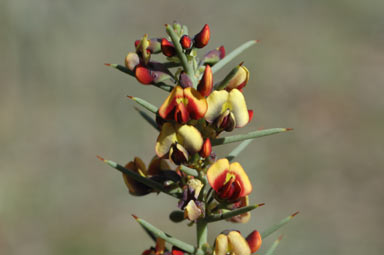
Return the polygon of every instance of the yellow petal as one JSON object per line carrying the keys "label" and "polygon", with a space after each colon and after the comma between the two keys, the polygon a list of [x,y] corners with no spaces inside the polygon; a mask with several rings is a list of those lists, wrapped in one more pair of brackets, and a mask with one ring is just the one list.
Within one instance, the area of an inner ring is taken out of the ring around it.
{"label": "yellow petal", "polygon": [[189,88],[184,89],[184,96],[187,100],[188,102],[186,106],[189,113],[192,119],[199,119],[203,117],[207,111],[207,102],[205,98],[195,89],[191,87],[187,87]]}
{"label": "yellow petal", "polygon": [[236,127],[242,127],[246,125],[249,121],[249,116],[244,96],[243,95],[238,89],[234,89],[229,93],[228,100],[228,101],[231,106],[231,112],[234,114],[236,122]]}
{"label": "yellow petal", "polygon": [[197,206],[193,200],[191,200],[187,205],[184,210],[184,217],[189,219],[191,221],[197,220],[202,214],[202,212],[200,208],[198,207]]}
{"label": "yellow petal", "polygon": [[191,153],[199,152],[203,144],[203,140],[202,136],[198,130],[194,127],[189,125],[181,125],[177,124],[176,127],[177,137],[177,141]]}
{"label": "yellow petal", "polygon": [[217,236],[215,243],[215,255],[225,255],[227,254],[228,246],[228,239],[226,235],[222,234],[221,234]]}
{"label": "yellow petal", "polygon": [[[223,111],[223,105],[227,102],[228,98],[228,92],[224,90],[217,91],[215,90],[207,97],[208,109],[205,115],[205,119],[209,122],[213,122],[216,118],[218,118]],[[225,108],[224,111],[226,110]]]}
{"label": "yellow petal", "polygon": [[226,87],[227,90],[229,91],[234,88],[241,89],[246,85],[249,79],[249,72],[247,68],[245,66],[241,65],[242,66],[239,66],[238,70],[233,78],[231,79]]}
{"label": "yellow petal", "polygon": [[247,242],[244,238],[239,232],[235,231],[231,231],[228,235],[228,239],[229,247],[230,251],[234,253],[236,255],[247,255],[251,254],[251,252],[249,246]]}
{"label": "yellow petal", "polygon": [[226,174],[229,170],[229,161],[225,158],[221,159],[220,159],[210,166],[210,167],[207,172],[207,178],[210,185],[217,193],[224,183],[225,182]]}
{"label": "yellow petal", "polygon": [[168,153],[170,148],[173,143],[177,141],[177,137],[175,128],[174,127],[171,123],[168,122],[163,124],[161,131],[157,139],[156,145],[155,148],[156,153],[159,157],[163,157],[164,156]]}
{"label": "yellow petal", "polygon": [[252,189],[252,185],[250,181],[248,176],[240,164],[241,163],[235,162],[229,165],[229,171],[236,176],[236,181],[239,182],[241,188],[241,192],[239,195],[239,197],[243,197],[248,195],[251,193]]}
{"label": "yellow petal", "polygon": [[171,113],[178,103],[176,99],[181,98],[183,98],[183,93],[184,95],[183,89],[181,86],[177,86],[173,88],[173,89],[161,106],[159,109],[159,115],[164,119],[166,119],[167,118],[169,113]]}

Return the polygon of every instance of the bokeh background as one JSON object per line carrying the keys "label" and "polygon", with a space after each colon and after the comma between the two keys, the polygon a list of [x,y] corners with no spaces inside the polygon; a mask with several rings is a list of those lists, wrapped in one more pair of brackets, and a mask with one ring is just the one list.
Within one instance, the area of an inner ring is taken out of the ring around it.
{"label": "bokeh background", "polygon": [[[138,155],[148,162],[153,154],[156,132],[141,119],[126,95],[142,97],[160,106],[166,95],[163,91],[139,85],[133,78],[105,66],[103,62],[122,63],[126,53],[133,50],[133,41],[146,33],[153,37],[165,35],[163,24],[177,20],[189,26],[191,33],[197,33],[206,22],[211,26],[212,36],[208,49],[224,44],[228,52],[247,40],[260,39],[260,43],[247,51],[214,77],[218,80],[235,65],[243,61],[251,73],[251,80],[245,90],[248,106],[256,111],[254,122],[236,133],[245,132],[263,127],[293,127],[296,131],[258,139],[238,158],[253,180],[254,188],[251,198],[252,203],[266,202],[266,206],[254,211],[250,224],[235,226],[245,234],[256,228],[262,230],[298,209],[300,215],[280,232],[286,235],[275,254],[315,255],[326,254],[354,255],[361,254],[382,254],[383,247],[382,237],[384,222],[383,156],[384,76],[384,0],[334,0],[312,1],[305,0],[213,1],[97,1],[1,0],[0,5],[0,145],[0,254],[93,254],[140,254],[151,242],[130,215],[134,213],[188,242],[195,242],[194,228],[168,222],[168,214],[177,205],[171,198],[152,194],[142,198],[130,197],[119,173],[98,161],[95,156],[99,154],[123,164]],[[210,229],[210,242],[223,229],[234,225],[216,222]],[[236,145],[218,148],[217,153],[222,157]],[[279,234],[275,235],[264,242],[264,250]]]}

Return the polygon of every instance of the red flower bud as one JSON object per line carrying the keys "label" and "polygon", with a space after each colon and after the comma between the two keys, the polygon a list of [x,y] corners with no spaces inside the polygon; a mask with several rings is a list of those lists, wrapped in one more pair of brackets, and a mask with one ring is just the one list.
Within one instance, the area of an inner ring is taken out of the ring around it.
{"label": "red flower bud", "polygon": [[205,47],[208,43],[210,38],[210,29],[208,25],[206,23],[203,28],[199,33],[195,35],[194,40],[194,46],[197,48],[201,48]]}
{"label": "red flower bud", "polygon": [[207,65],[204,72],[203,76],[198,85],[197,89],[201,94],[202,96],[206,97],[211,93],[213,86],[213,77],[211,67],[208,65]]}
{"label": "red flower bud", "polygon": [[161,42],[161,49],[164,55],[168,57],[172,57],[172,56],[176,55],[176,51],[174,45],[166,39],[164,37]]}
{"label": "red flower bud", "polygon": [[136,68],[135,71],[135,76],[138,81],[143,84],[147,85],[152,83],[154,78],[153,77],[150,69],[146,68],[146,67],[139,64]]}
{"label": "red flower bud", "polygon": [[207,139],[205,140],[202,148],[200,152],[201,157],[206,158],[210,156],[212,152],[212,148],[210,139],[209,138],[205,138]]}
{"label": "red flower bud", "polygon": [[253,253],[257,251],[260,247],[262,243],[262,241],[260,233],[256,230],[255,230],[251,233],[250,233],[246,239],[247,242],[251,250],[251,253]]}
{"label": "red flower bud", "polygon": [[180,43],[183,49],[190,49],[192,46],[192,39],[187,35],[183,35],[180,40]]}

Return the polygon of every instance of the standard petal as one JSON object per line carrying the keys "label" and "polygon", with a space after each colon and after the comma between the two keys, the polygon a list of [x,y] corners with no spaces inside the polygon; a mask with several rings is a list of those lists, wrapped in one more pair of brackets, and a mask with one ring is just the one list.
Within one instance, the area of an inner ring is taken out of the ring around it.
{"label": "standard petal", "polygon": [[186,106],[189,113],[192,119],[198,119],[203,118],[207,111],[208,106],[207,103],[206,99],[195,89],[191,87],[187,87],[189,88],[184,89],[184,96],[187,100],[187,102]]}
{"label": "standard petal", "polygon": [[177,103],[177,98],[182,98],[183,96],[183,91],[182,87],[178,86],[176,86],[171,92],[163,103],[159,109],[159,115],[164,119],[166,119],[167,118],[169,113],[176,107]]}
{"label": "standard petal", "polygon": [[222,91],[214,91],[207,97],[208,109],[205,115],[205,119],[209,122],[213,122],[216,118],[218,118],[223,111],[223,106],[225,107],[225,103],[227,102],[229,93],[224,90],[220,90]]}
{"label": "standard petal", "polygon": [[229,161],[225,158],[221,159],[220,159],[210,166],[210,167],[207,172],[207,178],[210,185],[216,192],[218,192],[225,182],[227,174],[229,170]]}
{"label": "standard petal", "polygon": [[173,143],[177,141],[177,138],[176,131],[174,127],[171,123],[164,123],[162,127],[161,131],[157,139],[155,149],[157,156],[162,157],[166,155],[169,151],[170,148]]}
{"label": "standard petal", "polygon": [[215,254],[218,255],[225,255],[227,254],[228,246],[228,237],[226,235],[222,234],[221,234],[217,236],[215,243]]}
{"label": "standard petal", "polygon": [[252,189],[252,185],[250,181],[248,176],[240,164],[241,163],[235,162],[233,163],[231,163],[229,167],[229,171],[236,176],[236,181],[240,184],[241,190],[241,194],[240,192],[239,197],[243,197],[248,195],[251,193]]}
{"label": "standard petal", "polygon": [[239,232],[235,231],[231,231],[228,235],[228,241],[230,249],[235,255],[247,255],[251,254],[251,252],[247,242],[244,238]]}
{"label": "standard petal", "polygon": [[236,127],[242,127],[246,125],[249,121],[249,115],[246,104],[245,99],[242,93],[237,89],[233,89],[229,94],[228,99],[229,104],[230,104],[232,109],[231,110],[233,113],[235,117],[236,121]]}
{"label": "standard petal", "polygon": [[189,125],[177,125],[176,128],[177,138],[177,142],[181,144],[183,146],[191,153],[195,153],[199,151],[202,147],[203,143],[203,139],[202,136],[198,130],[194,127]]}

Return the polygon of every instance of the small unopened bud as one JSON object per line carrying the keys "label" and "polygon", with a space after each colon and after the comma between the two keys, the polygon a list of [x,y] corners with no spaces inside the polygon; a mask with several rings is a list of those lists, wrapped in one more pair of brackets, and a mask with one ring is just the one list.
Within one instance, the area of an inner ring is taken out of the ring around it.
{"label": "small unopened bud", "polygon": [[201,31],[197,34],[195,35],[194,40],[194,46],[197,48],[201,48],[205,47],[208,43],[210,39],[210,29],[208,25],[206,24],[205,24]]}
{"label": "small unopened bud", "polygon": [[210,139],[209,138],[205,138],[207,139],[205,140],[202,148],[200,152],[201,157],[206,158],[210,156],[212,152],[212,148]]}
{"label": "small unopened bud", "polygon": [[161,42],[161,49],[164,55],[168,57],[172,57],[172,56],[176,55],[176,50],[173,44],[166,39],[164,37]]}
{"label": "small unopened bud", "polygon": [[253,118],[253,114],[254,114],[253,110],[248,110],[249,119],[248,123],[251,122],[252,118]]}
{"label": "small unopened bud", "polygon": [[217,63],[217,62],[225,57],[225,50],[224,46],[220,46],[219,48],[212,50],[205,54],[203,58],[202,59],[203,64],[208,65],[213,65]]}
{"label": "small unopened bud", "polygon": [[172,211],[170,215],[169,216],[170,220],[176,223],[183,221],[185,219],[184,216],[184,212],[182,211]]}
{"label": "small unopened bud", "polygon": [[151,52],[152,53],[156,54],[161,52],[161,43],[162,39],[160,38],[152,38],[151,40],[150,38],[150,43],[148,48]]}
{"label": "small unopened bud", "polygon": [[140,64],[136,67],[135,72],[135,76],[138,81],[143,84],[148,85],[146,84],[150,84],[153,82],[153,78],[151,70],[144,66]]}
{"label": "small unopened bud", "polygon": [[211,93],[213,86],[213,77],[211,68],[208,64],[206,67],[203,75],[202,78],[199,83],[197,89],[200,93],[202,96],[206,97]]}
{"label": "small unopened bud", "polygon": [[192,39],[187,35],[183,35],[180,40],[180,43],[183,49],[190,49],[192,46]]}
{"label": "small unopened bud", "polygon": [[232,112],[228,109],[224,112],[224,113],[220,115],[216,121],[216,124],[217,128],[222,129],[228,132],[232,131],[236,126],[236,121],[234,116]]}
{"label": "small unopened bud", "polygon": [[186,72],[181,72],[179,79],[179,84],[180,82],[181,87],[185,88],[189,87],[193,87],[193,83],[191,79],[188,74],[184,73]]}
{"label": "small unopened bud", "polygon": [[246,239],[247,242],[251,250],[251,253],[253,253],[257,251],[260,247],[262,245],[262,241],[260,233],[256,230],[255,230],[251,233],[250,233]]}
{"label": "small unopened bud", "polygon": [[135,68],[140,62],[139,56],[134,52],[129,52],[126,57],[125,60],[125,65],[129,70],[134,71]]}

